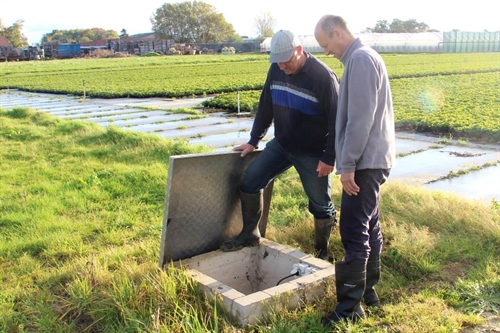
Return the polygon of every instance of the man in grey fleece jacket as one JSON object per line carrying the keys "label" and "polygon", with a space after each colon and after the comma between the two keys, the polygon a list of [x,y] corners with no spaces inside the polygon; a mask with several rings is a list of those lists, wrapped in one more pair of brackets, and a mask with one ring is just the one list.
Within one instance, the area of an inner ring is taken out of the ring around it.
{"label": "man in grey fleece jacket", "polygon": [[361,300],[368,306],[380,306],[380,301],[373,287],[380,279],[380,256],[383,241],[379,219],[380,186],[385,182],[395,161],[395,130],[391,91],[386,67],[382,58],[377,52],[357,38],[350,32],[344,19],[333,15],[325,15],[318,22],[315,31],[315,37],[327,56],[331,54],[342,62],[345,68],[340,82],[336,124],[336,172],[340,177],[343,188],[340,211],[339,230],[345,253],[345,259],[335,263],[336,274],[337,306],[334,312],[323,319],[324,326],[331,326],[340,320],[351,319],[355,320],[364,316]]}

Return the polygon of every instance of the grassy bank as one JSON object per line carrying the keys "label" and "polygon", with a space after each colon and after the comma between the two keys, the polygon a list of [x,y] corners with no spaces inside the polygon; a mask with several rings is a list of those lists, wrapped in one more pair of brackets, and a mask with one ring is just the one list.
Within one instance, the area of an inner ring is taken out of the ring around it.
{"label": "grassy bank", "polygon": [[[0,111],[0,274],[0,332],[325,332],[319,318],[333,309],[336,304],[333,285],[326,296],[314,305],[300,310],[273,313],[269,323],[245,328],[238,327],[219,304],[208,302],[199,294],[194,284],[177,269],[161,270],[157,267],[169,155],[207,151],[205,147],[104,127],[88,123],[62,120],[24,108]],[[384,228],[385,246],[382,254],[383,270],[379,291],[384,307],[357,324],[340,327],[338,332],[452,332],[484,324],[484,312],[498,315],[500,304],[500,220],[498,207],[464,199],[455,196],[390,182],[382,188],[382,223]],[[313,225],[299,181],[294,172],[288,172],[276,180],[267,237],[309,253],[313,250]],[[332,237],[331,250],[338,260],[342,255],[342,248],[337,230]],[[338,205],[340,198],[339,180],[334,178],[334,201]]]}

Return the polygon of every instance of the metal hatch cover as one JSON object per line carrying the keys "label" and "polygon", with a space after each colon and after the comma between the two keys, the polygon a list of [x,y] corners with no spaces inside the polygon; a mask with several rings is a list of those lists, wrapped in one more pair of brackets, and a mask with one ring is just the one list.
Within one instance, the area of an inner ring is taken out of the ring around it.
{"label": "metal hatch cover", "polygon": [[[159,265],[163,267],[167,262],[184,259],[219,249],[221,243],[238,235],[242,227],[239,187],[241,179],[246,168],[258,155],[261,151],[255,151],[242,158],[239,152],[232,152],[170,156],[161,240]],[[264,238],[270,205],[273,181],[264,190],[264,202],[263,213],[259,228]]]}

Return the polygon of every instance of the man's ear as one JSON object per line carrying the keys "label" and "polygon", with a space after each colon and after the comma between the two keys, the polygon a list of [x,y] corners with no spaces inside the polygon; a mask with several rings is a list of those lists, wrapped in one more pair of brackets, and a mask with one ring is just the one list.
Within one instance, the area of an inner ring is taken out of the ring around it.
{"label": "man's ear", "polygon": [[333,33],[335,38],[336,38],[340,40],[342,39],[343,35],[342,31],[340,29],[334,28]]}

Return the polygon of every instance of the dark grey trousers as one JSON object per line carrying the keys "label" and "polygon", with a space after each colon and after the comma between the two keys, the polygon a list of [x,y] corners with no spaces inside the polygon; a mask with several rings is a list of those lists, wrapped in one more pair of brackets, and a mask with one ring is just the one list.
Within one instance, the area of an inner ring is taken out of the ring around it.
{"label": "dark grey trousers", "polygon": [[380,254],[382,248],[383,238],[379,221],[379,211],[380,187],[388,178],[390,170],[378,169],[364,169],[355,172],[355,182],[361,188],[357,196],[350,196],[343,190],[341,202],[339,228],[341,239],[345,252],[345,265],[366,263],[370,254]]}

